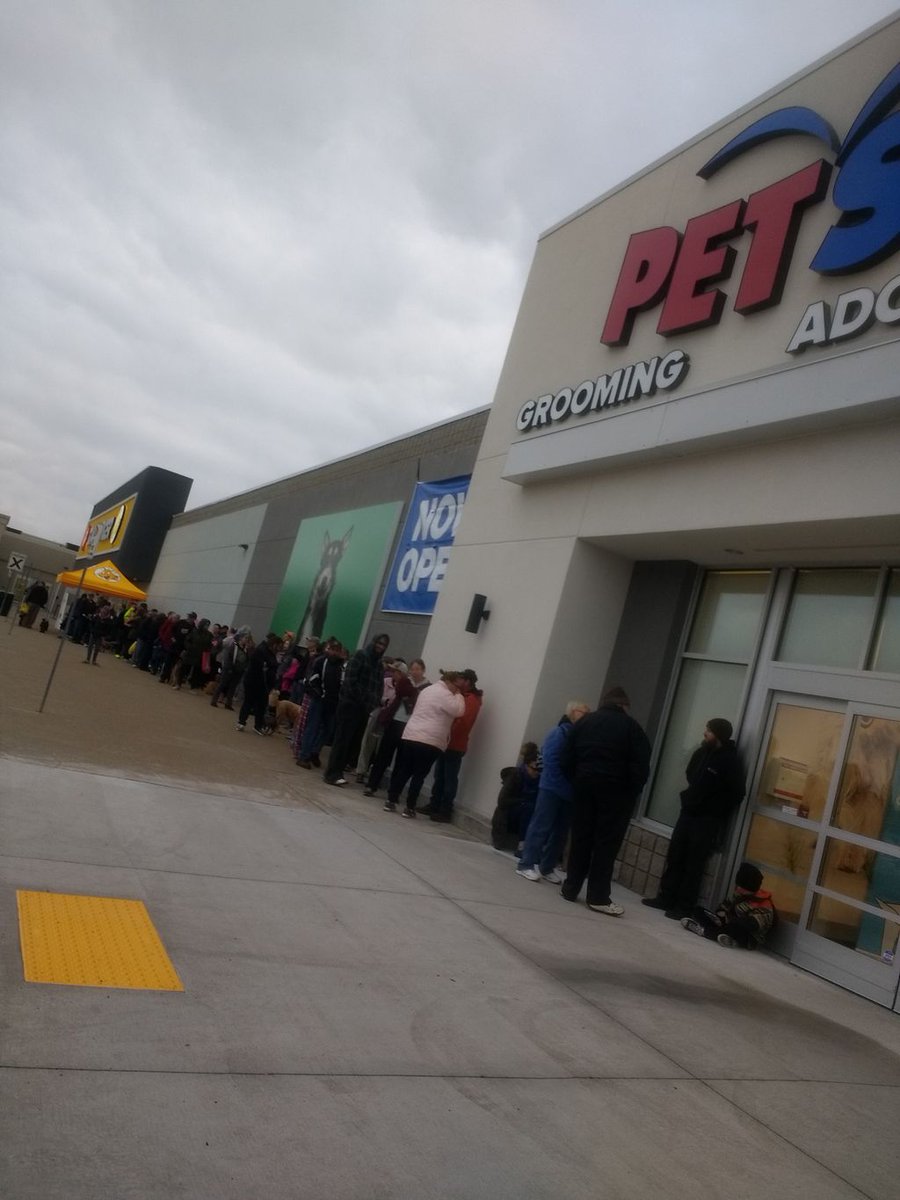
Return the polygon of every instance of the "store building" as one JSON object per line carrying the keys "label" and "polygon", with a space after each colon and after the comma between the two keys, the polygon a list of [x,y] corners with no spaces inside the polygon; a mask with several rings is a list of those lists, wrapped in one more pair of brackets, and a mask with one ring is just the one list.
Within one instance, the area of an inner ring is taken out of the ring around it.
{"label": "store building", "polygon": [[46,585],[49,592],[48,611],[55,614],[59,590],[55,582],[58,572],[71,568],[78,547],[72,544],[54,542],[9,526],[9,515],[0,513],[0,563],[6,572],[0,579],[0,617],[7,617],[13,604],[17,606],[30,585],[39,581]]}
{"label": "store building", "polygon": [[78,548],[75,565],[79,568],[89,566],[108,559],[132,582],[143,588],[152,576],[173,515],[182,512],[189,496],[193,481],[189,478],[163,468],[150,466],[118,487],[94,506]]}
{"label": "store building", "polygon": [[[747,766],[748,796],[709,886],[724,890],[742,856],[760,865],[782,915],[775,945],[796,963],[886,1005],[900,1007],[900,315],[900,19],[893,17],[553,228],[540,238],[475,468],[451,566],[424,648],[428,661],[476,666],[487,695],[465,767],[459,802],[486,818],[496,798],[499,774],[525,738],[541,738],[571,698],[596,699],[606,684],[623,684],[654,744],[653,770],[618,867],[620,883],[646,894],[655,892],[688,756],[712,715],[731,719]],[[475,596],[485,597],[490,618],[465,632]]]}
{"label": "store building", "polygon": [[215,622],[249,626],[258,638],[270,629],[299,635],[336,636],[353,650],[376,631],[390,634],[393,651],[411,658],[420,654],[449,559],[449,550],[464,507],[469,478],[488,416],[486,407],[174,517],[148,586],[150,603],[163,611],[194,612]]}

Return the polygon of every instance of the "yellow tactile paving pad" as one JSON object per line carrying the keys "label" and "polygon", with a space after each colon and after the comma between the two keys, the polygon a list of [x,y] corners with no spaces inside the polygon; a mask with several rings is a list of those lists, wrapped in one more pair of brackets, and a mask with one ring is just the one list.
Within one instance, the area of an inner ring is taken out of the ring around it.
{"label": "yellow tactile paving pad", "polygon": [[21,948],[25,981],[84,986],[183,991],[183,986],[171,963],[143,902],[138,900],[19,890],[17,896]]}

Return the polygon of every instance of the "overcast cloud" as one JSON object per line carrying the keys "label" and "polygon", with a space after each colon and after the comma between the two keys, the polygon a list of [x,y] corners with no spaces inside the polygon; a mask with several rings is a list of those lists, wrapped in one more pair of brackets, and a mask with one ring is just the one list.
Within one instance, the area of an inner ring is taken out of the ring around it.
{"label": "overcast cloud", "polygon": [[0,347],[0,508],[17,528],[59,541],[78,541],[93,503],[149,464],[194,478],[191,508],[491,402],[538,233],[894,10],[894,2],[830,0],[620,0],[67,0],[5,0],[0,9],[2,343]]}

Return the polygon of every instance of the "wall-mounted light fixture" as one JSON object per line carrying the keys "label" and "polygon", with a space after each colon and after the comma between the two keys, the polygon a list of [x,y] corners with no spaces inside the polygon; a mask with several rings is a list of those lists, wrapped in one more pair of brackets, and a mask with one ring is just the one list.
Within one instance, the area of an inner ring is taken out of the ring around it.
{"label": "wall-mounted light fixture", "polygon": [[481,621],[489,619],[490,613],[487,607],[487,599],[485,595],[479,594],[475,594],[470,609],[465,627],[466,632],[474,633],[478,632]]}

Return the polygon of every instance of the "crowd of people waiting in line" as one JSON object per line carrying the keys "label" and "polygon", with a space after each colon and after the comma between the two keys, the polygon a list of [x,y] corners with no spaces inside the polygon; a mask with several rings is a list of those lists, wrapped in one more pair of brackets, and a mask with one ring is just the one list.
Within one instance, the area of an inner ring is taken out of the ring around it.
{"label": "crowd of people waiting in line", "polygon": [[[297,640],[292,633],[270,633],[256,645],[248,627],[233,628],[136,605],[119,607],[81,596],[65,623],[68,637],[86,645],[85,663],[95,663],[101,647],[174,687],[209,692],[211,706],[234,710],[238,688],[243,694],[235,728],[243,732],[252,716],[254,732],[263,737],[285,726],[296,764],[306,770],[321,769],[325,782],[338,788],[361,782],[366,797],[375,797],[388,778],[383,810],[411,819],[423,813],[436,822],[452,821],[461,765],[484,698],[473,669],[441,671],[435,683],[428,680],[423,660],[388,656],[390,638],[384,633],[352,654],[335,638]],[[495,850],[513,853],[519,877],[558,884],[563,899],[575,902],[586,884],[586,904],[593,912],[620,917],[625,909],[611,898],[614,866],[639,795],[649,775],[650,742],[631,712],[627,692],[616,686],[605,693],[598,707],[574,699],[541,743],[525,742],[515,765],[504,768],[490,832]],[[737,872],[735,893],[713,910],[697,907],[704,870],[744,792],[744,781],[729,721],[711,717],[688,764],[681,805],[657,896],[642,900],[691,931],[729,946],[760,946],[775,920],[775,910],[758,868],[745,862]],[[424,782],[434,772],[428,806],[417,806]],[[330,746],[324,767],[320,754]]]}
{"label": "crowd of people waiting in line", "polygon": [[[257,645],[248,626],[233,628],[197,618],[197,614],[161,613],[145,604],[115,606],[86,594],[79,597],[65,621],[64,632],[72,641],[85,645],[85,663],[96,665],[101,649],[177,689],[209,693],[211,706],[237,711],[236,729],[242,733],[252,721],[256,735],[267,736],[284,726],[296,764],[306,770],[321,769],[326,783],[342,788],[355,781],[364,785],[364,796],[375,797],[387,780],[384,810],[413,819],[421,813],[437,823],[452,821],[461,764],[483,700],[474,669],[443,671],[433,684],[427,677],[423,660],[388,656],[389,636],[379,635],[364,648],[351,653],[335,637],[296,639],[290,630],[281,635],[270,631]],[[425,780],[433,772],[430,801],[423,809],[417,803]],[[320,756],[325,746],[330,747],[324,767]]]}
{"label": "crowd of people waiting in line", "polygon": [[[640,725],[629,715],[630,699],[621,687],[608,690],[595,711],[586,701],[571,700],[558,724],[548,733],[541,746],[529,741],[522,746],[517,764],[501,770],[501,787],[492,821],[492,840],[496,849],[514,853],[517,874],[528,881],[558,883],[563,900],[575,902],[586,884],[586,904],[592,911],[618,918],[625,910],[611,896],[614,867],[638,797],[649,775],[651,745]],[[664,911],[665,917],[680,921],[684,928],[728,947],[754,948],[762,944],[777,918],[770,893],[762,889],[763,877],[757,866],[744,862],[737,871],[734,893],[712,910],[698,905],[707,860],[723,839],[730,819],[745,793],[744,778],[728,720],[717,716],[706,723],[701,742],[687,762],[685,789],[680,793],[681,811],[674,829],[657,895],[644,898],[642,904]]]}

